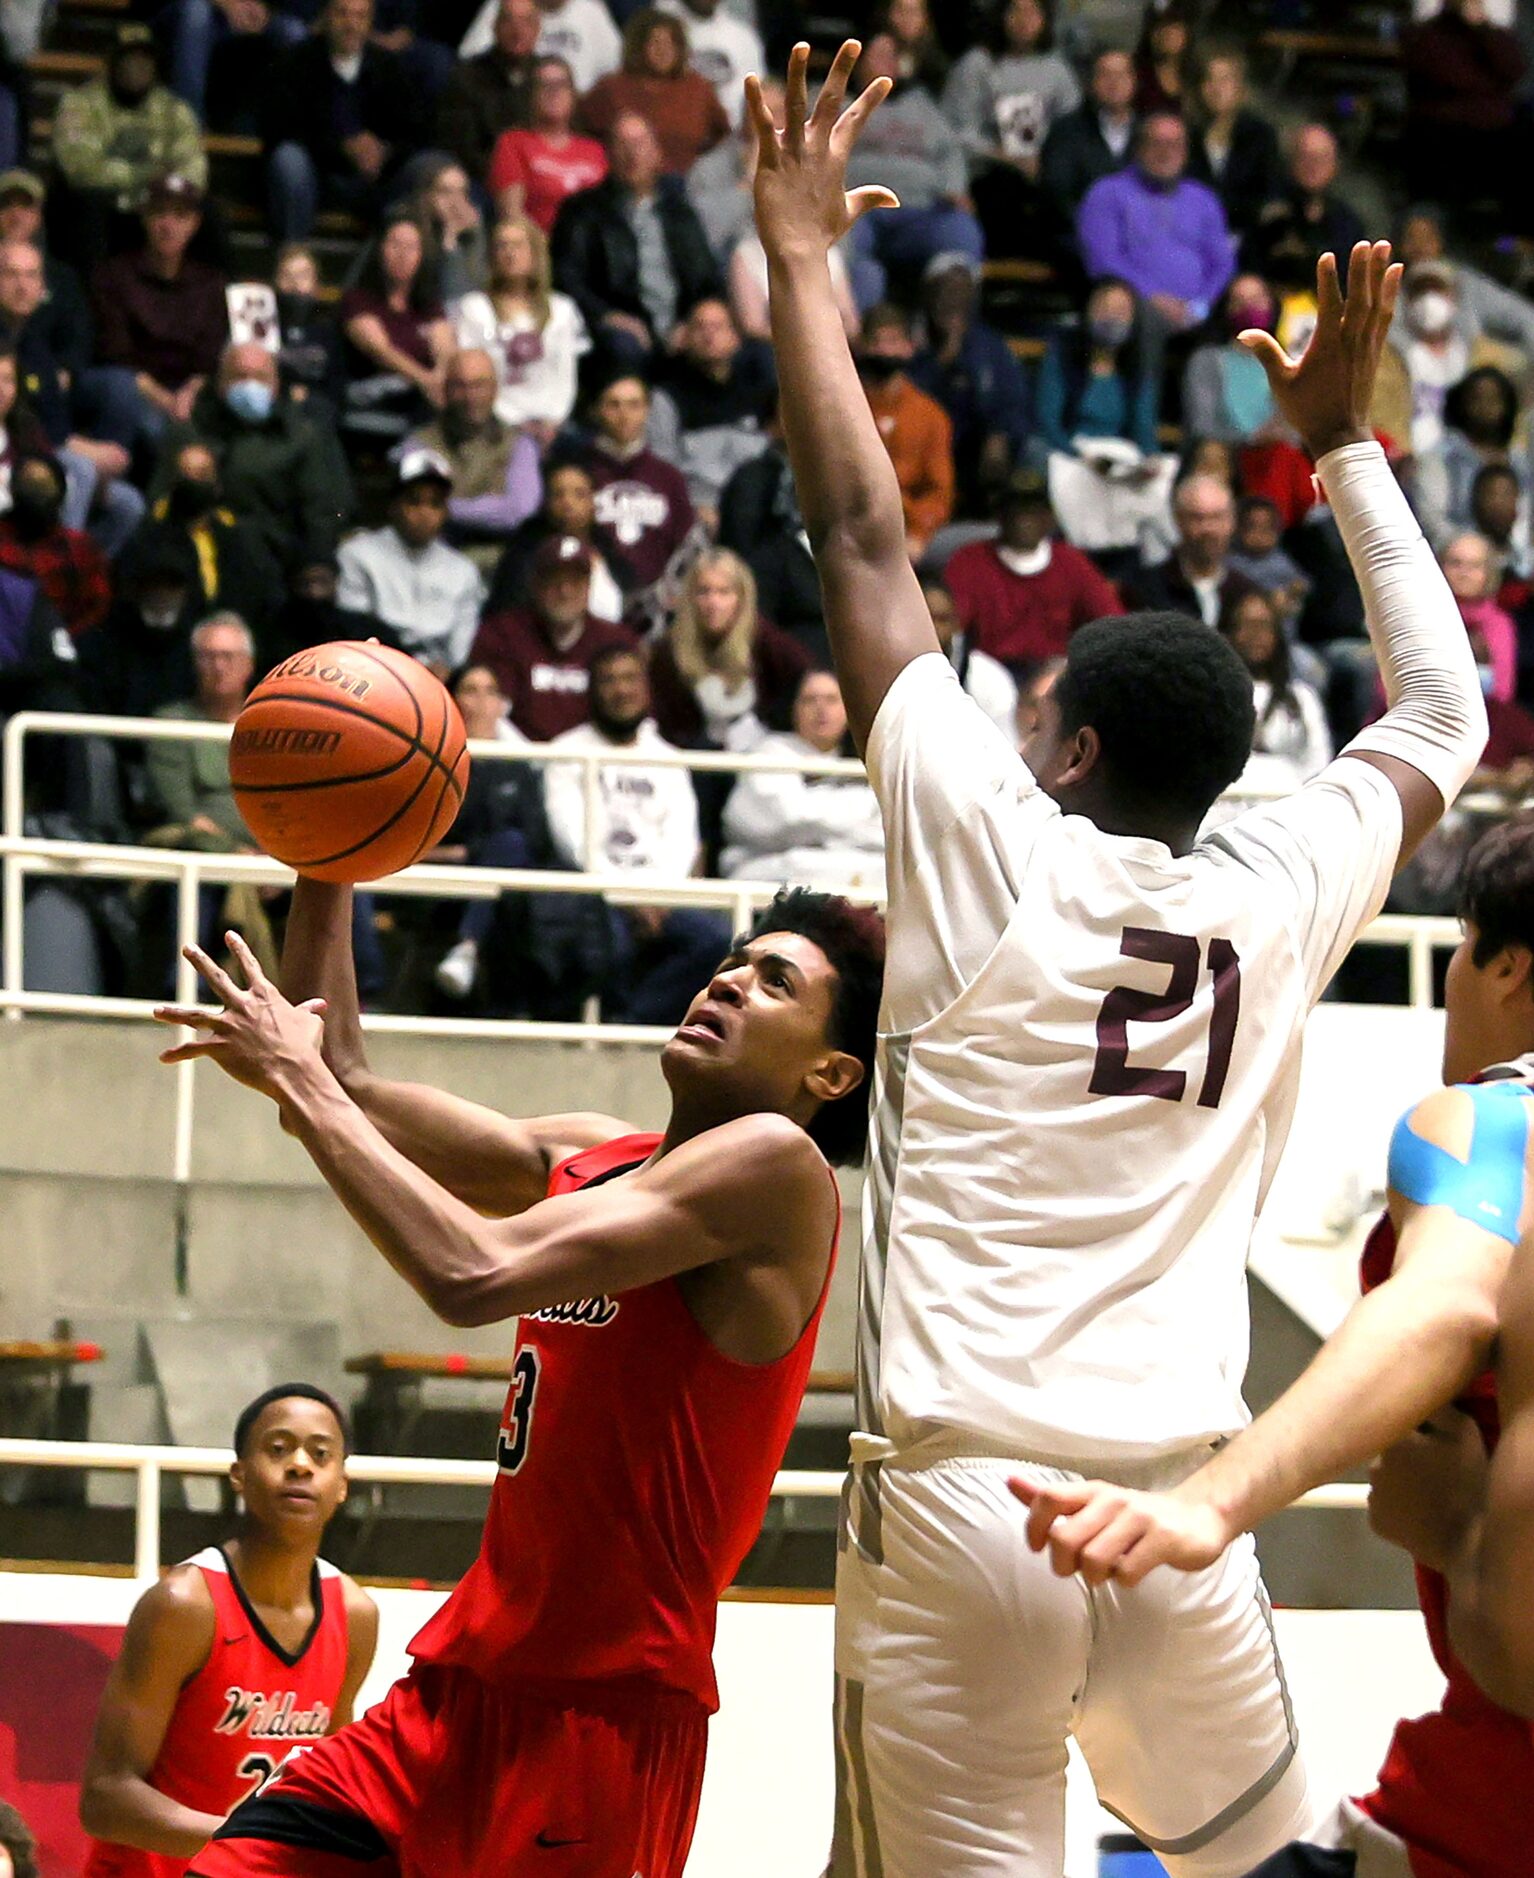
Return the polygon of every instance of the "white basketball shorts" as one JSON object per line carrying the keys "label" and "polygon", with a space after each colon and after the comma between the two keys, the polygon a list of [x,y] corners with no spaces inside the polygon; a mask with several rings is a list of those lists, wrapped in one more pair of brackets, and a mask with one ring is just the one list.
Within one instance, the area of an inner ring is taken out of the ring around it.
{"label": "white basketball shorts", "polygon": [[[1238,1878],[1315,1823],[1270,1614],[1250,1538],[1239,1540],[1215,1566],[1194,1575],[1160,1569],[1134,1589],[1059,1578],[1025,1543],[1026,1512],[1006,1488],[1013,1472],[1073,1480],[1065,1470],[988,1457],[857,1468],[843,1519],[837,1575],[837,1810],[831,1878],[1061,1878],[1068,1737],[1075,1735],[1104,1804],[1156,1851],[1174,1878]],[[1137,1470],[1132,1486],[1169,1486],[1207,1457],[1208,1450]]]}

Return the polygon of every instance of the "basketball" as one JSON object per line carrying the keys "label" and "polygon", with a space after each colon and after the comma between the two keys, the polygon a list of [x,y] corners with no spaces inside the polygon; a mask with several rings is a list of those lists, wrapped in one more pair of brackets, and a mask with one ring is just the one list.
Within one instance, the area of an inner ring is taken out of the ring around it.
{"label": "basketball", "polygon": [[302,651],[275,667],[252,691],[234,726],[230,747],[230,778],[240,812],[259,845],[274,858],[315,879],[345,883],[377,879],[408,867],[439,843],[458,814],[469,770],[465,728],[456,705],[440,681],[409,655],[374,643],[336,642]]}

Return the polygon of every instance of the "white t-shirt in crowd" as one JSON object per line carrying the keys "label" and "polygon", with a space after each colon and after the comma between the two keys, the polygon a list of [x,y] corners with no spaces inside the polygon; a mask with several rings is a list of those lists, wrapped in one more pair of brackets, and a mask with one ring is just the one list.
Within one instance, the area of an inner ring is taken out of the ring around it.
{"label": "white t-shirt in crowd", "polygon": [[[884,840],[878,803],[869,785],[862,779],[808,775],[803,773],[750,771],[739,776],[724,807],[722,870],[726,877],[802,885],[867,899],[881,899],[884,893]],[[753,749],[753,755],[781,754],[800,760],[823,759],[823,753],[795,734],[765,736]]]}
{"label": "white t-shirt in crowd", "polygon": [[569,416],[576,400],[578,361],[591,347],[584,319],[574,301],[562,293],[551,294],[549,319],[540,331],[529,311],[502,321],[487,293],[474,292],[464,295],[452,308],[452,323],[459,348],[481,348],[491,353],[500,383],[494,413],[504,424],[520,426],[537,420],[561,425]]}
{"label": "white t-shirt in crowd", "polygon": [[691,66],[714,87],[733,128],[740,124],[744,111],[744,79],[749,73],[766,71],[763,41],[754,27],[720,7],[709,17],[698,16],[681,0],[656,0],[660,9],[679,19],[687,32]]}
{"label": "white t-shirt in crowd", "polygon": [[[563,862],[576,868],[654,876],[674,881],[690,877],[697,863],[699,844],[698,803],[686,768],[611,764],[598,769],[596,826],[586,838],[584,768],[578,764],[552,763],[545,765],[545,807],[552,843]],[[551,741],[554,749],[605,750],[615,747],[593,724],[577,726]],[[625,749],[673,749],[648,718],[637,729],[635,743]]]}
{"label": "white t-shirt in crowd", "polygon": [[933,653],[909,663],[885,696],[868,739],[867,770],[883,811],[889,893],[888,948],[864,1202],[856,1459],[929,1451],[1032,1456],[1091,1466],[1185,1451],[1241,1427],[1248,1333],[1245,1269],[1251,1231],[1293,1118],[1304,1020],[1353,939],[1384,901],[1403,832],[1398,797],[1377,768],[1345,756],[1288,800],[1251,809],[1179,857],[1155,840],[1113,835],[1061,810],[963,690],[946,659]]}
{"label": "white t-shirt in crowd", "polygon": [[[537,54],[562,57],[570,67],[576,90],[583,95],[602,77],[618,69],[622,54],[621,39],[610,12],[600,0],[563,0],[563,4],[542,8],[542,26],[536,48]],[[494,38],[494,24],[501,0],[486,0],[460,42],[459,58],[468,59],[491,49]]]}

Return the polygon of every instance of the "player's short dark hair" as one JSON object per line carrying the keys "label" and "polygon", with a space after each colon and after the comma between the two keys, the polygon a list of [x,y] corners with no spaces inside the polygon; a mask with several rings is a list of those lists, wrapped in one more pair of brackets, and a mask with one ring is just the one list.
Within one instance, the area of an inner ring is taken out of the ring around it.
{"label": "player's short dark hair", "polygon": [[241,1411],[234,1430],[233,1446],[236,1458],[243,1458],[252,1430],[264,1410],[275,1402],[292,1398],[300,1398],[319,1402],[332,1412],[340,1429],[343,1452],[351,1451],[351,1430],[348,1416],[338,1401],[328,1392],[316,1385],[302,1382],[276,1384],[261,1393]]}
{"label": "player's short dark hair", "polygon": [[1240,776],[1251,753],[1255,722],[1253,683],[1239,656],[1219,632],[1182,613],[1157,610],[1101,619],[1082,627],[1069,641],[1065,669],[1054,691],[1065,735],[1090,725],[1100,740],[1106,782],[1131,826],[1148,815],[1200,820],[1220,794]]}
{"label": "player's short dark hair", "polygon": [[1458,917],[1476,927],[1476,940],[1471,959],[1477,968],[1484,968],[1507,945],[1519,945],[1534,953],[1534,813],[1522,813],[1492,827],[1474,844],[1465,862],[1459,885]]}
{"label": "player's short dark hair", "polygon": [[793,932],[808,939],[823,951],[838,978],[832,1009],[830,1040],[834,1047],[857,1058],[865,1073],[856,1090],[822,1107],[807,1127],[810,1135],[830,1163],[843,1166],[860,1160],[865,1148],[885,956],[885,921],[873,907],[855,904],[844,897],[803,888],[785,888],[754,918],[748,936],[753,939],[770,932]]}
{"label": "player's short dark hair", "polygon": [[16,1807],[4,1801],[0,1801],[0,1845],[9,1855],[15,1878],[39,1878],[35,1839],[23,1816]]}

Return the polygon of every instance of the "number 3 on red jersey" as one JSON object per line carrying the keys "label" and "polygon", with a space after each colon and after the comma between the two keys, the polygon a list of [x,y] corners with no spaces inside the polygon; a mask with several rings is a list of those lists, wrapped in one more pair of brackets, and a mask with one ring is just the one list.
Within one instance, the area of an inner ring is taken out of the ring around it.
{"label": "number 3 on red jersey", "polygon": [[517,1352],[512,1369],[512,1380],[497,1446],[497,1463],[500,1473],[514,1476],[524,1464],[529,1450],[535,1399],[540,1373],[540,1360],[536,1350],[525,1346]]}

